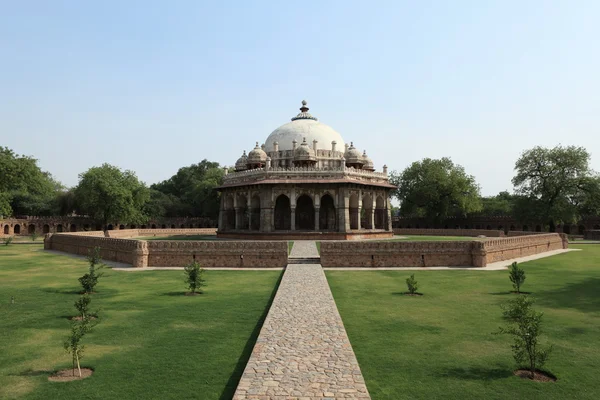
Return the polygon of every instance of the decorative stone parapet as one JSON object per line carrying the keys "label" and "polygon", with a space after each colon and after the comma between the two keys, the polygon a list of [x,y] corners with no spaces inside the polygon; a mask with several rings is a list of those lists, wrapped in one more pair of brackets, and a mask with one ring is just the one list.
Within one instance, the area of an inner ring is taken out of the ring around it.
{"label": "decorative stone parapet", "polygon": [[464,236],[475,237],[479,236],[494,237],[504,237],[505,235],[504,231],[498,230],[465,229],[429,229],[407,228],[394,228],[393,231],[395,235],[414,235],[437,236]]}

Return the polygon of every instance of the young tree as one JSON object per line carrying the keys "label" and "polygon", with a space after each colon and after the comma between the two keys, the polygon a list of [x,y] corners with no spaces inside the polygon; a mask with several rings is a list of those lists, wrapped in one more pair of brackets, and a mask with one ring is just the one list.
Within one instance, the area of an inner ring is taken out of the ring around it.
{"label": "young tree", "polygon": [[589,167],[590,155],[585,148],[572,146],[565,147],[559,146],[549,149],[538,146],[523,153],[515,165],[516,174],[512,181],[515,188],[515,192],[524,198],[516,204],[516,215],[529,214],[531,219],[545,219],[551,232],[555,231],[556,224],[563,223],[574,223],[587,213],[596,211],[600,209],[600,177]]}
{"label": "young tree", "polygon": [[71,326],[71,333],[64,343],[64,349],[72,355],[72,362],[73,376],[75,376],[75,365],[78,368],[80,378],[82,376],[80,364],[80,360],[82,357],[84,349],[84,345],[81,344],[81,340],[85,334],[86,334],[91,330],[92,326],[89,318],[85,318],[79,321],[72,321]]}
{"label": "young tree", "polygon": [[199,294],[202,293],[202,289],[206,284],[204,278],[203,280],[204,269],[201,268],[198,262],[194,261],[188,264],[184,267],[185,275],[185,281],[188,285],[188,287],[192,294],[195,294],[197,290]]}
{"label": "young tree", "polygon": [[408,293],[411,294],[416,294],[418,289],[418,285],[417,282],[414,277],[414,274],[411,274],[409,278],[406,279],[406,283],[408,288]]}
{"label": "young tree", "polygon": [[509,270],[509,277],[516,291],[520,294],[520,288],[524,282],[526,277],[523,269],[518,266],[517,262],[513,262]]}
{"label": "young tree", "polygon": [[83,320],[87,318],[91,318],[91,315],[89,311],[89,307],[91,300],[91,299],[88,294],[83,294],[74,304],[75,308],[78,310],[79,316],[80,319]]}
{"label": "young tree", "polygon": [[93,293],[94,289],[97,284],[98,280],[103,274],[98,272],[103,266],[100,254],[100,247],[96,247],[91,251],[90,251],[87,258],[89,263],[89,269],[88,273],[79,278],[79,282],[81,283],[84,293],[89,294]]}
{"label": "young tree", "polygon": [[421,161],[413,163],[400,174],[394,171],[390,175],[390,182],[400,187],[393,194],[401,202],[400,213],[404,216],[423,217],[433,222],[442,220],[450,216],[464,215],[481,210],[481,201],[478,186],[473,176],[467,174],[462,166],[454,164],[449,158],[435,159],[426,158]]}
{"label": "young tree", "polygon": [[543,313],[534,311],[532,308],[533,300],[526,296],[520,296],[515,299],[502,306],[504,319],[508,322],[508,326],[499,328],[498,334],[507,334],[512,336],[514,340],[514,344],[512,346],[513,356],[517,364],[521,365],[526,362],[530,373],[531,379],[534,379],[536,369],[541,368],[548,358],[553,347],[543,348],[539,345],[539,337],[542,332],[541,325]]}
{"label": "young tree", "polygon": [[147,217],[143,212],[144,205],[149,200],[149,192],[147,187],[139,181],[134,172],[130,171],[122,171],[117,167],[107,164],[98,167],[94,167],[79,175],[79,183],[74,192],[74,203],[82,214],[88,215],[102,223],[106,230],[109,221],[120,221],[124,223],[132,223],[139,224],[146,221]]}

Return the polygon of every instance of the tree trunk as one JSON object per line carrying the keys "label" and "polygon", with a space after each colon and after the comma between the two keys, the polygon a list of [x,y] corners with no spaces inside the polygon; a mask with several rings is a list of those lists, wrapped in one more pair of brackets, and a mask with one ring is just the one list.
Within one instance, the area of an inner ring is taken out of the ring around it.
{"label": "tree trunk", "polygon": [[79,377],[83,377],[82,376],[80,365],[78,354],[78,352],[76,352],[77,366],[79,374]]}
{"label": "tree trunk", "polygon": [[549,222],[549,232],[553,232],[552,233],[556,232],[556,227],[552,218]]}

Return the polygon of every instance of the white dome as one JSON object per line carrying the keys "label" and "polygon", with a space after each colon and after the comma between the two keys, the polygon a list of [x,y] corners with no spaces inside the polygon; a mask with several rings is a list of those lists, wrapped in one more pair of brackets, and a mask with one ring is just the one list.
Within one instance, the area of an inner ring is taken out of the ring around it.
{"label": "white dome", "polygon": [[296,140],[298,147],[305,139],[311,149],[314,140],[318,141],[317,149],[331,149],[332,141],[336,141],[336,150],[344,149],[345,144],[340,134],[329,126],[320,122],[315,118],[308,114],[308,108],[303,100],[303,108],[300,109],[301,113],[290,122],[279,127],[270,134],[265,143],[265,151],[269,152],[274,151],[274,143],[277,142],[279,146],[279,150],[293,150],[292,142]]}

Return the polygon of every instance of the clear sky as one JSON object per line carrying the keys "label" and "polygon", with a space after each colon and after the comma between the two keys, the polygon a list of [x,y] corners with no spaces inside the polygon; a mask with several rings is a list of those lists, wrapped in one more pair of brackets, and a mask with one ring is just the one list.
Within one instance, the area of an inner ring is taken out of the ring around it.
{"label": "clear sky", "polygon": [[511,188],[514,163],[522,151],[534,146],[581,145],[592,153],[592,167],[600,171],[600,0],[350,1],[70,1],[0,0],[0,145],[39,159],[39,164],[68,186],[75,185],[81,172],[106,162],[135,171],[148,185],[168,178],[181,167],[207,159],[229,165],[297,113],[302,99],[307,99],[312,113],[370,155],[379,171],[384,163],[399,171],[417,159],[448,156],[475,176],[486,196]]}

